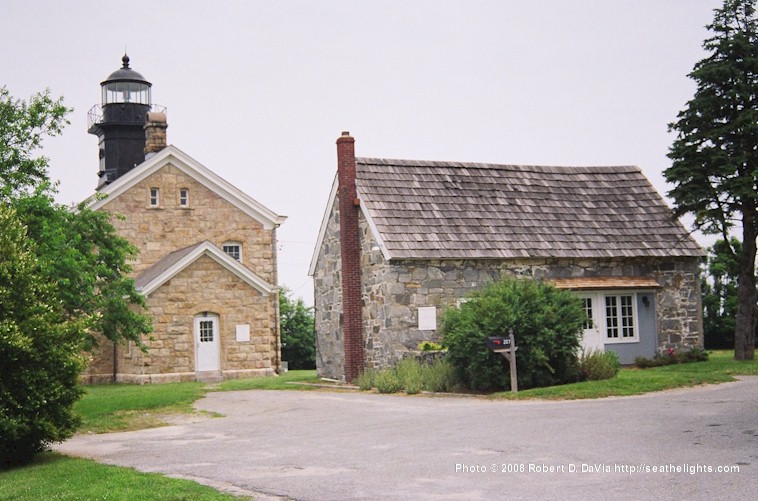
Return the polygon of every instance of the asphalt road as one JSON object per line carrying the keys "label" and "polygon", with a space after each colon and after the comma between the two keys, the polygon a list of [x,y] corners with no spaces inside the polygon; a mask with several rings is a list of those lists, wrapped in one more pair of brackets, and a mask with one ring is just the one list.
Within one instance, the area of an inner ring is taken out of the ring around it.
{"label": "asphalt road", "polygon": [[758,490],[758,377],[745,377],[739,382],[638,396],[587,401],[490,401],[476,398],[388,396],[362,393],[259,391],[211,393],[197,404],[199,408],[224,414],[223,418],[135,432],[77,436],[56,448],[67,454],[88,457],[104,462],[187,478],[235,492],[257,495],[256,499],[335,500],[413,500],[572,499],[593,500],[658,499],[695,500],[754,499]]}

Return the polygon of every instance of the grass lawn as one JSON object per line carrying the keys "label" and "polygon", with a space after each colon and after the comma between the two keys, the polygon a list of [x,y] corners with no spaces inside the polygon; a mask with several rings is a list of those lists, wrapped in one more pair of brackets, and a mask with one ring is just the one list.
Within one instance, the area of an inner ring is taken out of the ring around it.
{"label": "grass lawn", "polygon": [[147,499],[154,501],[227,501],[249,499],[222,493],[191,481],[165,477],[160,474],[138,472],[134,469],[103,465],[90,460],[68,457],[53,453],[45,453],[38,456],[32,464],[23,467],[0,471],[0,501],[36,501],[40,500],[53,501],[96,500],[125,501],[130,500],[141,501]]}
{"label": "grass lawn", "polygon": [[316,383],[320,382],[315,370],[293,370],[282,374],[277,377],[262,377],[226,380],[218,384],[213,391],[261,390],[311,390],[316,388],[312,386],[291,384],[293,382],[299,382]]}
{"label": "grass lawn", "polygon": [[191,382],[183,383],[143,385],[110,384],[85,386],[86,393],[75,405],[74,410],[82,416],[82,425],[78,432],[101,433],[115,431],[125,431],[153,427],[162,425],[161,415],[196,412],[192,407],[192,403],[201,397],[207,391],[205,383]]}
{"label": "grass lawn", "polygon": [[86,392],[83,398],[76,403],[74,409],[83,417],[79,433],[100,433],[141,429],[165,425],[164,416],[170,414],[189,414],[198,413],[191,405],[209,391],[224,391],[262,389],[292,390],[303,389],[313,389],[313,387],[289,384],[294,381],[318,382],[315,370],[288,371],[277,377],[263,377],[229,380],[211,386],[197,382],[139,385],[119,384],[90,385],[85,387]]}
{"label": "grass lawn", "polygon": [[502,392],[494,394],[493,398],[520,399],[542,398],[551,399],[576,399],[634,395],[682,387],[689,387],[704,384],[734,381],[734,375],[758,375],[758,360],[744,362],[734,361],[732,351],[709,351],[709,361],[672,365],[647,369],[623,368],[615,378],[602,381],[593,381],[521,391],[516,394]]}

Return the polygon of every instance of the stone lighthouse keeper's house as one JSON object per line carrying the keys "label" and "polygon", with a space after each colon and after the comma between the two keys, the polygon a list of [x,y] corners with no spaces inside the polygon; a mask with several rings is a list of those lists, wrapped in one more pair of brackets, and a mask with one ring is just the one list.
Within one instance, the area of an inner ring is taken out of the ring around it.
{"label": "stone lighthouse keeper's house", "polygon": [[583,301],[586,317],[582,340],[584,348],[616,351],[622,363],[631,364],[637,356],[651,357],[660,349],[702,347],[702,316],[698,266],[703,253],[638,167],[558,167],[380,159],[355,157],[354,139],[345,132],[337,141],[337,172],[323,219],[309,270],[314,280],[318,375],[351,381],[365,368],[389,367],[424,340],[436,339],[441,309],[453,306],[471,292],[506,275],[543,280],[575,292]]}
{"label": "stone lighthouse keeper's house", "polygon": [[145,296],[154,325],[153,340],[146,340],[147,354],[131,345],[116,346],[104,340],[85,375],[88,381],[160,382],[217,379],[272,374],[280,368],[280,341],[278,315],[276,229],[286,218],[268,209],[176,147],[166,144],[166,113],[151,104],[151,84],[129,66],[129,58],[124,55],[123,66],[102,82],[102,104],[91,110],[89,132],[98,136],[100,165],[97,192],[103,196],[91,198],[90,207],[125,216],[111,219],[118,232],[138,248],[139,254],[132,270],[138,290]]}

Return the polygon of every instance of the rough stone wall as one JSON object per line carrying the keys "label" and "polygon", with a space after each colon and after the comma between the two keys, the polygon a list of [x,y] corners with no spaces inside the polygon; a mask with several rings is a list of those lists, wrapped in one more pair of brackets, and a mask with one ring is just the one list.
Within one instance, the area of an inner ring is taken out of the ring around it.
{"label": "rough stone wall", "polygon": [[[209,257],[203,256],[182,271],[148,297],[149,310],[153,318],[155,332],[153,338],[144,341],[149,349],[145,354],[133,345],[118,345],[118,381],[133,382],[175,382],[195,379],[195,348],[194,317],[205,312],[219,315],[220,365],[223,377],[227,379],[243,376],[273,374],[276,365],[277,349],[273,328],[273,319],[269,312],[273,310],[275,294],[263,295]],[[104,342],[102,353],[107,362],[93,364],[88,373],[91,382],[107,380],[112,376],[112,343]],[[236,325],[250,325],[250,342],[236,341]]]}
{"label": "rough stone wall", "polygon": [[[607,276],[653,276],[662,286],[656,293],[658,339],[660,348],[703,347],[701,301],[697,259],[661,260],[537,260],[491,261],[413,261],[381,262],[381,253],[374,251],[365,258],[372,264],[367,268],[374,271],[363,274],[374,278],[365,281],[364,290],[365,305],[364,322],[366,335],[371,339],[366,348],[371,352],[367,357],[369,367],[393,366],[407,351],[416,349],[422,340],[438,341],[438,331],[418,331],[418,307],[437,306],[438,327],[445,307],[456,304],[457,300],[504,276],[513,276],[547,280],[557,278]],[[384,289],[376,284],[385,283]]]}
{"label": "rough stone wall", "polygon": [[659,263],[653,274],[663,287],[656,292],[657,325],[659,344],[659,349],[664,350],[670,348],[704,348],[703,325],[702,293],[700,285],[698,261],[694,259]]}
{"label": "rough stone wall", "polygon": [[[111,219],[119,234],[134,244],[140,251],[137,261],[133,265],[135,276],[173,251],[207,240],[220,247],[224,242],[233,241],[242,243],[241,263],[270,283],[275,284],[275,268],[272,230],[265,230],[261,224],[172,165],[168,164],[106,204],[103,208],[111,213],[125,215],[126,219]],[[152,186],[160,189],[160,202],[158,207],[150,207],[149,194]],[[186,208],[179,205],[179,190],[183,188],[189,188],[189,204]]]}
{"label": "rough stone wall", "polygon": [[342,379],[344,375],[344,349],[342,335],[342,299],[340,241],[339,206],[336,196],[327,224],[326,231],[319,253],[313,276],[315,293],[314,298],[317,362],[317,372],[320,377]]}
{"label": "rough stone wall", "polygon": [[99,384],[113,381],[113,343],[102,336],[98,336],[98,345],[94,350],[86,354],[88,359],[87,368],[80,377],[82,382],[88,384]]}

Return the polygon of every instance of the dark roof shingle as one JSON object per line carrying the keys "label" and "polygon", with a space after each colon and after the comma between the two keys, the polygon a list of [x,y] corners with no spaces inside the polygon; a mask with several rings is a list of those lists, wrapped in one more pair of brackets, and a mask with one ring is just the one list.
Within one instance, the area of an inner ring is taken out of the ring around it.
{"label": "dark roof shingle", "polygon": [[562,167],[526,166],[356,158],[358,193],[392,257],[402,259],[604,258],[629,257],[702,256],[702,250],[673,216],[670,209],[637,167]]}

